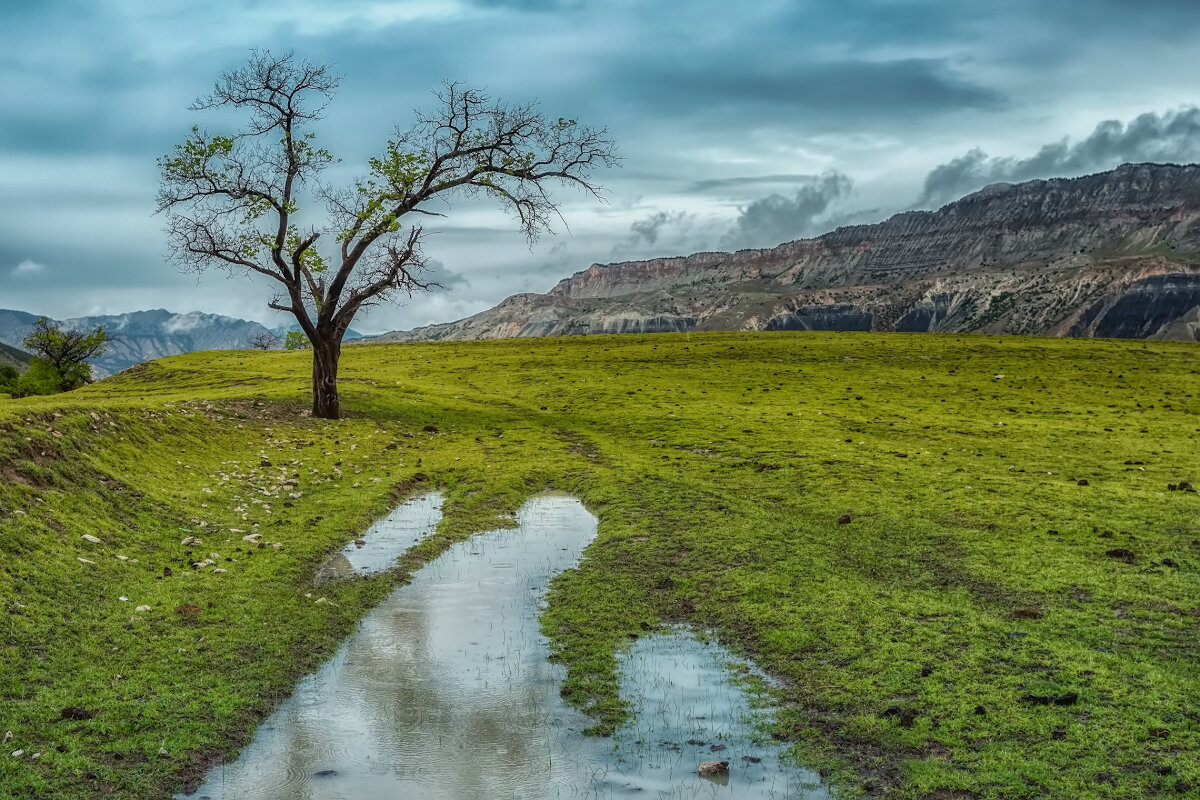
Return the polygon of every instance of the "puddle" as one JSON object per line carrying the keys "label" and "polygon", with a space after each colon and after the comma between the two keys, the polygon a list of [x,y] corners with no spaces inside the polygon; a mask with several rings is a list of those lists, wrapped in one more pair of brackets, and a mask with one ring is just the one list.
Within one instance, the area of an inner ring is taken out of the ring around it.
{"label": "puddle", "polygon": [[[575,498],[545,496],[532,499],[519,513],[517,529],[488,532],[453,546],[388,597],[318,672],[305,678],[260,729],[236,762],[214,768],[192,799],[231,800],[244,798],[322,800],[376,797],[487,798],[744,797],[825,797],[823,793],[803,794],[802,785],[816,776],[781,762],[774,742],[758,738],[757,716],[744,692],[728,683],[727,656],[718,646],[699,642],[683,630],[639,640],[622,658],[623,694],[636,709],[635,719],[610,740],[580,734],[593,721],[563,703],[558,693],[565,670],[547,661],[548,649],[537,622],[547,584],[554,575],[574,565],[596,533],[596,521]],[[730,779],[723,785],[695,775],[698,763],[710,760],[730,760]],[[741,760],[742,754],[763,759],[755,765]],[[710,752],[711,744],[725,744],[725,751]]]}
{"label": "puddle", "polygon": [[[613,736],[612,766],[628,778],[629,786],[657,798],[828,798],[817,773],[799,767],[781,753],[781,746],[766,733],[772,715],[743,684],[748,674],[769,683],[765,676],[741,663],[719,644],[699,640],[685,627],[675,627],[671,631],[642,638],[620,657],[621,693],[631,710],[629,723]],[[711,761],[729,761],[729,775],[716,781],[698,776],[697,764]]]}
{"label": "puddle", "polygon": [[439,491],[410,499],[401,504],[385,517],[372,525],[359,539],[363,544],[351,543],[319,568],[314,579],[319,584],[388,570],[406,550],[433,533],[440,519],[443,496]]}

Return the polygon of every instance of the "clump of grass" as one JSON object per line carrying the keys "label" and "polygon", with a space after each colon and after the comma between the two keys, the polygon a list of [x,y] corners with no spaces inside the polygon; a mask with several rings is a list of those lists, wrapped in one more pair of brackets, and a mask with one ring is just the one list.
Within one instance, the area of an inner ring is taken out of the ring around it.
{"label": "clump of grass", "polygon": [[[783,682],[778,735],[845,789],[894,797],[1172,796],[1200,784],[1197,731],[1200,496],[1166,487],[1200,480],[1200,367],[1194,346],[1160,343],[847,334],[697,334],[348,347],[343,359],[343,422],[303,417],[308,365],[297,353],[203,353],[157,361],[64,397],[0,401],[0,599],[8,619],[0,671],[0,728],[15,733],[0,761],[0,794],[16,797],[145,797],[176,790],[247,740],[255,722],[404,575],[470,532],[504,526],[526,497],[550,486],[580,494],[601,519],[600,534],[580,565],[556,580],[542,624],[569,673],[563,694],[592,713],[602,734],[626,718],[617,690],[616,656],[635,634],[676,619],[708,626]],[[443,525],[391,574],[313,590],[315,567],[403,495],[433,483],[447,492]],[[252,530],[282,549],[241,539]],[[69,706],[95,715],[63,720]]]}

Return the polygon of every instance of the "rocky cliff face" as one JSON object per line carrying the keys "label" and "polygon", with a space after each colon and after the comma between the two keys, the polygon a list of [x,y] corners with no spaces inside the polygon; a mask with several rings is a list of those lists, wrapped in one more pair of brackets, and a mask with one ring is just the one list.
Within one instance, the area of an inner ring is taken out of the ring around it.
{"label": "rocky cliff face", "polygon": [[844,227],[814,239],[794,241],[772,248],[593,266],[563,280],[545,295],[517,294],[490,310],[457,322],[376,337],[388,341],[699,330],[833,330],[971,332],[1038,335],[1200,339],[1200,166],[1137,164],[1086,177],[994,185],[934,211],[905,212],[878,224]]}

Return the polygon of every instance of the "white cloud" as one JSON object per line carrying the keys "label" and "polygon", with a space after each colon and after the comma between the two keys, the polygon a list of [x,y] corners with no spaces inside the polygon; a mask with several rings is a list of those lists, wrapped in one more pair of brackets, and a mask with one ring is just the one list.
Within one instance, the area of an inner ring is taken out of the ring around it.
{"label": "white cloud", "polygon": [[44,265],[35,262],[29,259],[25,259],[14,267],[12,271],[12,275],[17,276],[29,275],[41,273],[46,269]]}

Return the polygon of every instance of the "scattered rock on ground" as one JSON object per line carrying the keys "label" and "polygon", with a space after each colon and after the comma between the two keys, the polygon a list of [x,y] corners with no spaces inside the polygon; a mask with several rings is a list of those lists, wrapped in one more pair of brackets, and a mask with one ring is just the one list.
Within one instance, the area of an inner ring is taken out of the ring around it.
{"label": "scattered rock on ground", "polygon": [[83,534],[81,537],[83,540],[93,544],[100,544],[101,540],[97,537],[89,534]]}
{"label": "scattered rock on ground", "polygon": [[708,777],[725,776],[729,774],[729,761],[712,761],[710,762],[703,762],[699,764],[698,773],[701,776]]}

